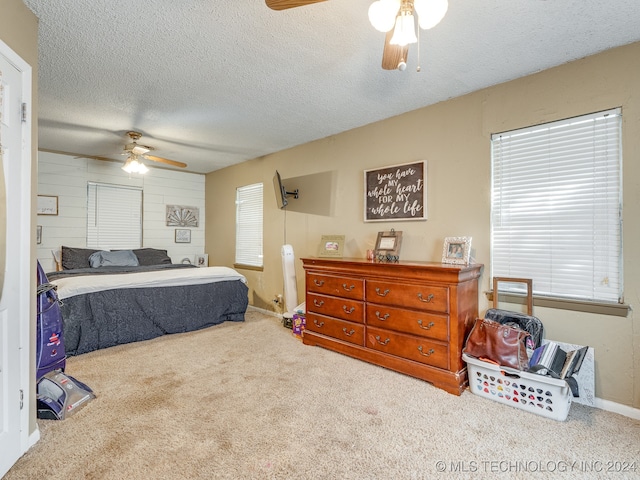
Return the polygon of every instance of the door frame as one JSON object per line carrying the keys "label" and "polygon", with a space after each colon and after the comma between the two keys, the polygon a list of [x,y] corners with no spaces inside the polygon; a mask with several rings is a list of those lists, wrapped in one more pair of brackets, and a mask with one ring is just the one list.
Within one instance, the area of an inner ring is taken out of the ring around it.
{"label": "door frame", "polygon": [[[15,258],[13,271],[7,268],[3,284],[14,281],[19,283],[17,305],[19,324],[19,351],[18,355],[19,369],[19,387],[22,392],[22,408],[17,400],[15,411],[9,410],[8,414],[20,415],[19,447],[20,456],[39,440],[40,434],[36,420],[35,355],[34,347],[36,326],[35,289],[36,276],[34,234],[35,216],[32,208],[34,195],[33,186],[34,167],[32,156],[33,147],[32,130],[32,114],[33,92],[32,67],[5,43],[0,39],[0,54],[21,73],[22,101],[25,105],[24,116],[20,129],[21,145],[19,157],[20,164],[18,168],[19,178],[6,178],[4,183],[18,184],[18,189],[12,189],[11,197],[17,209],[11,217],[7,215],[7,233],[20,240],[17,252],[11,252],[11,256]],[[9,469],[17,459],[3,459],[0,470]],[[4,461],[10,463],[5,466]],[[0,476],[5,474],[0,471]]]}

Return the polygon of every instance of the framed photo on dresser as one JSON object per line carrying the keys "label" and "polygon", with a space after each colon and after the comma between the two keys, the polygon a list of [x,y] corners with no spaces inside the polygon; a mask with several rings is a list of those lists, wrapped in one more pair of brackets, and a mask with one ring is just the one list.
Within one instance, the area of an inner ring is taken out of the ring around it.
{"label": "framed photo on dresser", "polygon": [[443,244],[442,263],[458,264],[465,265],[469,264],[471,247],[471,241],[472,237],[446,237]]}

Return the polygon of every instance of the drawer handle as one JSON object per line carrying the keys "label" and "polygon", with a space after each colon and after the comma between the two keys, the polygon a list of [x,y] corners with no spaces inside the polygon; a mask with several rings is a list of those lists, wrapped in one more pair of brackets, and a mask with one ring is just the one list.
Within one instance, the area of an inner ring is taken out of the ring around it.
{"label": "drawer handle", "polygon": [[425,300],[420,292],[417,295],[420,301],[427,303],[430,303],[432,299],[433,301],[434,295],[435,294],[429,294]]}
{"label": "drawer handle", "polygon": [[417,322],[422,329],[429,330],[435,325],[434,322],[430,322],[425,326],[423,326],[422,320],[418,320]]}
{"label": "drawer handle", "polygon": [[348,310],[346,305],[343,305],[343,311],[349,314],[353,313],[355,311],[355,307],[352,307],[349,309]]}
{"label": "drawer handle", "polygon": [[347,286],[347,284],[342,284],[343,289],[346,291],[352,291],[355,287],[355,285],[353,283],[351,286]]}
{"label": "drawer handle", "polygon": [[319,301],[316,299],[314,299],[314,305],[317,307],[322,307],[324,305],[324,301],[323,300]]}
{"label": "drawer handle", "polygon": [[317,327],[322,328],[324,326],[324,322],[322,321],[318,322],[315,318],[313,321],[314,323]]}
{"label": "drawer handle", "polygon": [[379,288],[376,288],[375,290],[377,295],[384,297],[391,291],[388,289],[381,293]]}
{"label": "drawer handle", "polygon": [[375,338],[377,342],[381,345],[387,345],[390,341],[390,339],[388,337],[383,343],[380,336],[376,336]]}
{"label": "drawer handle", "polygon": [[324,285],[324,280],[317,281],[319,280],[315,279],[313,280],[315,285],[320,287]]}
{"label": "drawer handle", "polygon": [[380,316],[380,312],[378,311],[376,311],[375,314],[376,318],[381,321],[385,321],[389,318],[390,314],[388,313],[382,316]]}
{"label": "drawer handle", "polygon": [[355,330],[351,329],[350,331],[347,331],[346,327],[342,329],[345,334],[350,337],[351,336],[355,333]]}
{"label": "drawer handle", "polygon": [[428,349],[430,350],[426,353],[423,352],[423,350],[422,346],[418,346],[418,350],[420,354],[426,357],[428,357],[435,353],[434,349]]}

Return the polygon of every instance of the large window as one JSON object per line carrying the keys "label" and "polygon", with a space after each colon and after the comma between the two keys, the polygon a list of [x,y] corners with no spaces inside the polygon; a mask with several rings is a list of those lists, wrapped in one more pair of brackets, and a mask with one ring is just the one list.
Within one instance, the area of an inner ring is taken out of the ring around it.
{"label": "large window", "polygon": [[142,240],[142,188],[94,183],[88,183],[87,220],[87,247],[99,249],[127,249],[140,248]]}
{"label": "large window", "polygon": [[536,295],[596,302],[622,302],[621,195],[622,160],[621,143],[621,111],[615,109],[528,128],[492,135],[492,275],[533,279],[533,290]]}
{"label": "large window", "polygon": [[236,193],[236,248],[235,263],[242,266],[259,267],[263,267],[263,184],[260,183],[237,188]]}

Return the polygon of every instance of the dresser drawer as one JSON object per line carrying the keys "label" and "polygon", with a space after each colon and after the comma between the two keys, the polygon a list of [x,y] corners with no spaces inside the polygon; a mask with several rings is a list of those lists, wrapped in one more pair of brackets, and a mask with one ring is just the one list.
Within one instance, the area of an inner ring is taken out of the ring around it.
{"label": "dresser drawer", "polygon": [[401,306],[401,307],[447,313],[449,306],[449,289],[446,287],[425,285],[407,284],[371,280],[367,280],[366,285],[366,301],[372,303]]}
{"label": "dresser drawer", "polygon": [[444,369],[449,368],[448,355],[448,348],[447,344],[410,335],[406,335],[382,329],[371,327],[367,327],[366,340],[366,347],[418,362]]}
{"label": "dresser drawer", "polygon": [[448,341],[449,337],[449,316],[402,309],[385,305],[367,304],[366,311],[366,324],[369,326],[393,330],[397,332],[417,335],[443,341]]}
{"label": "dresser drawer", "polygon": [[364,300],[364,280],[356,278],[327,275],[312,273],[307,273],[306,278],[306,287],[307,291],[353,299]]}
{"label": "dresser drawer", "polygon": [[307,293],[306,305],[307,311],[352,321],[360,323],[364,323],[364,302],[356,300],[321,295],[313,293]]}
{"label": "dresser drawer", "polygon": [[312,313],[307,313],[305,330],[308,330],[342,340],[351,343],[362,345],[364,344],[364,325],[328,317]]}

